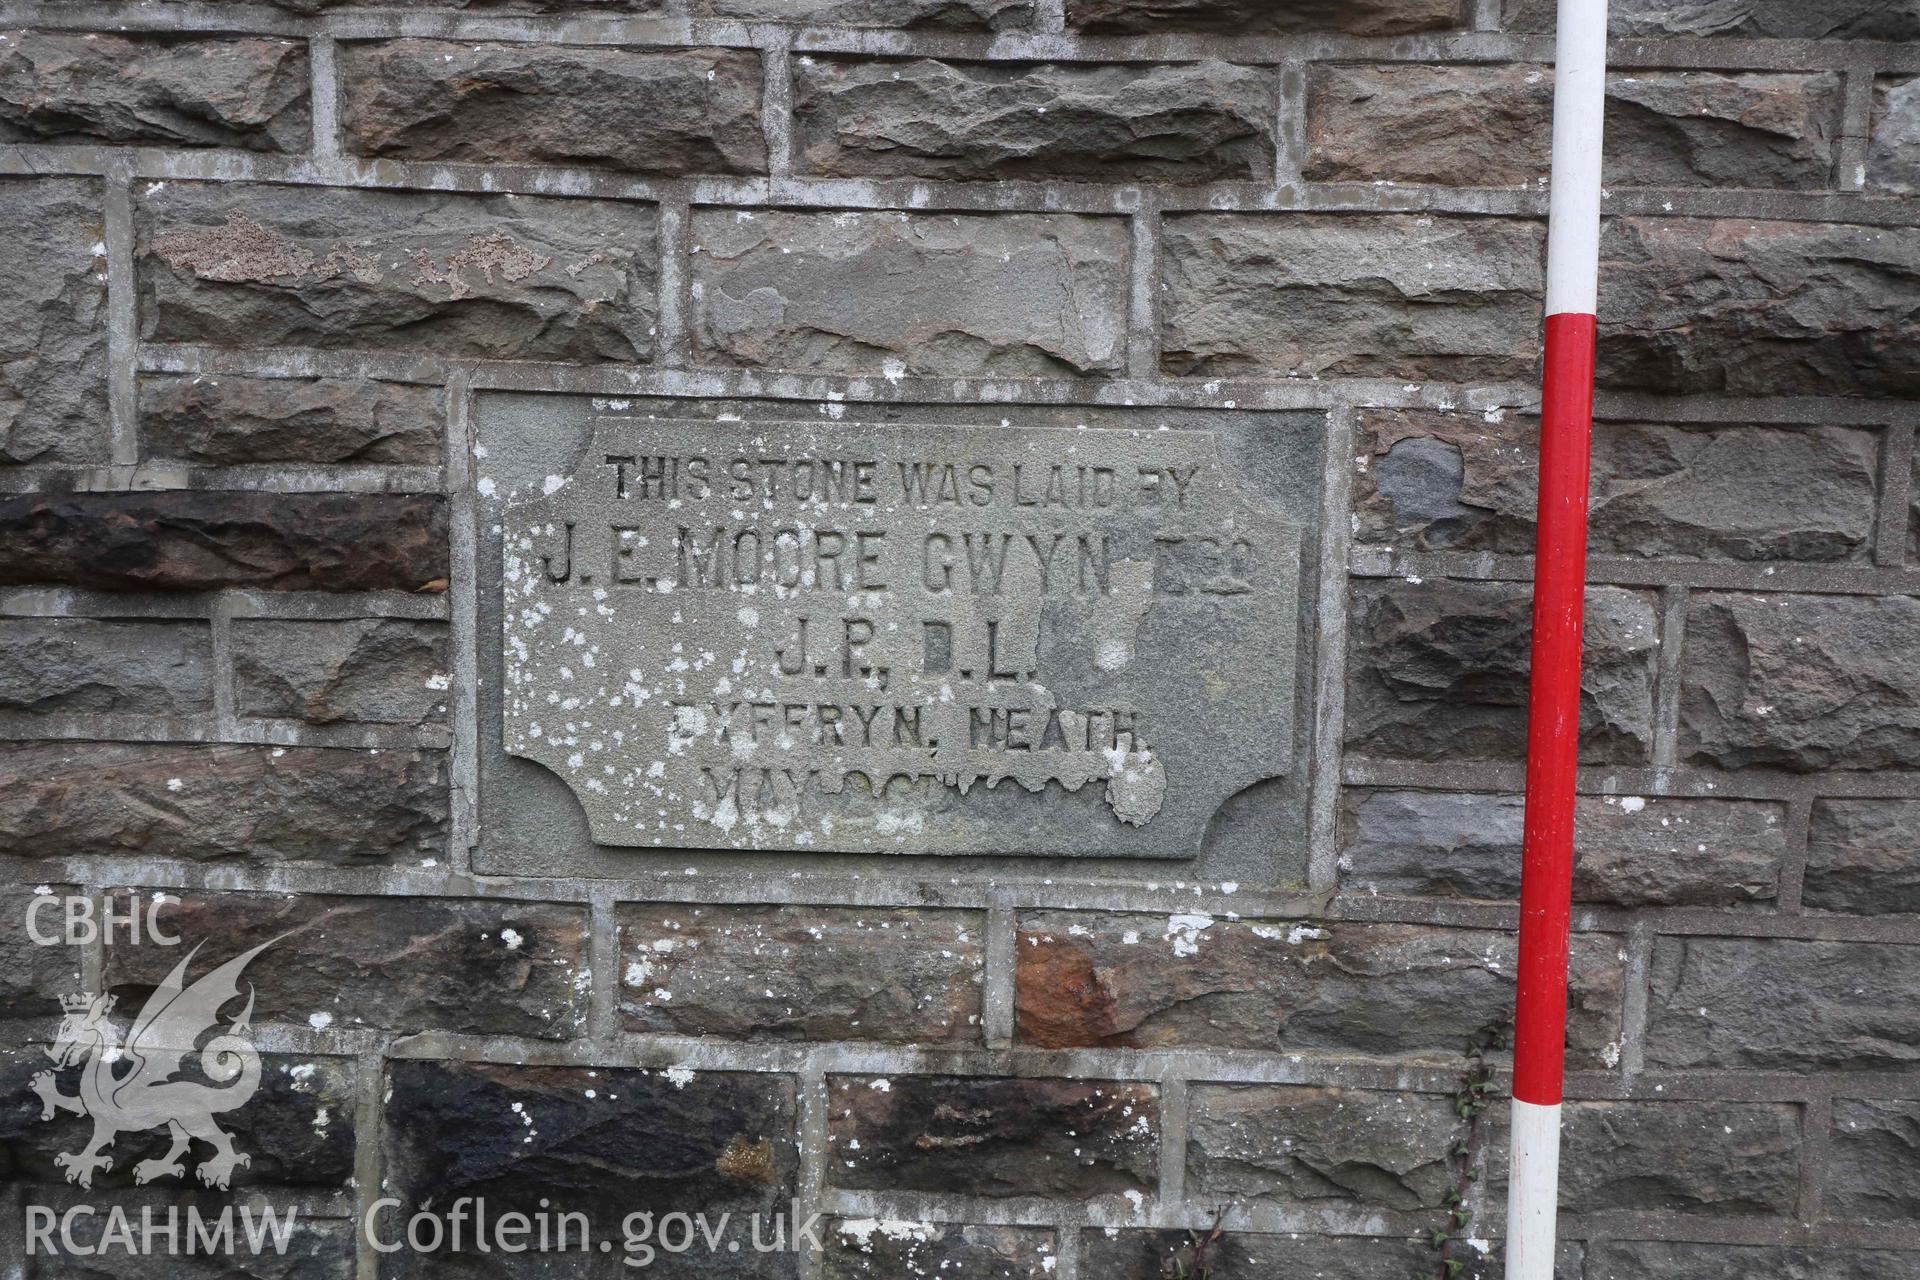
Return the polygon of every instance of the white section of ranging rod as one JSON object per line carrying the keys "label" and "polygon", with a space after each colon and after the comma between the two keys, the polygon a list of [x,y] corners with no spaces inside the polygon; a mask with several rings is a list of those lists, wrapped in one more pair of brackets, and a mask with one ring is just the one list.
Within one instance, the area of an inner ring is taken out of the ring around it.
{"label": "white section of ranging rod", "polygon": [[1601,162],[1606,70],[1607,0],[1560,0],[1557,27],[1545,314],[1594,314],[1597,306],[1597,269],[1602,172]]}
{"label": "white section of ranging rod", "polygon": [[1511,1105],[1511,1163],[1507,1215],[1506,1280],[1551,1280],[1554,1272],[1556,1237],[1556,1211],[1562,1105],[1537,1105],[1515,1099]]}

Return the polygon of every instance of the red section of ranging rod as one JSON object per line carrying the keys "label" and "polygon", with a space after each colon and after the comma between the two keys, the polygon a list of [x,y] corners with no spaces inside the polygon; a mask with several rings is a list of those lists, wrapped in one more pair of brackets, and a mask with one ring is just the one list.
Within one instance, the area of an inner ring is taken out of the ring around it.
{"label": "red section of ranging rod", "polygon": [[1547,1107],[1561,1102],[1567,994],[1568,945],[1578,733],[1596,317],[1589,314],[1564,313],[1546,316],[1531,662],[1513,1097]]}

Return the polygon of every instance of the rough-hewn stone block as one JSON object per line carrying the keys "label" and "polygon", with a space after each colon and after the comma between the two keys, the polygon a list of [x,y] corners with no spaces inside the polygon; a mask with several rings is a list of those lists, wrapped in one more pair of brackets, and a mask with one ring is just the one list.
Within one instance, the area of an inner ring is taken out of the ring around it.
{"label": "rough-hewn stone block", "polygon": [[352,151],[367,156],[490,164],[598,165],[651,174],[765,172],[767,151],[760,121],[761,72],[759,54],[750,50],[706,49],[641,50],[620,48],[406,39],[343,45],[343,123]]}
{"label": "rough-hewn stone block", "polygon": [[[1553,72],[1542,66],[1347,65],[1326,63],[1310,67],[1303,176],[1311,180],[1368,183],[1384,180],[1440,185],[1527,186],[1545,184],[1549,162]],[[1839,76],[1832,74],[1731,74],[1715,72],[1622,71],[1609,78],[1605,168],[1609,186],[1823,188],[1831,183],[1832,137],[1838,121]]]}
{"label": "rough-hewn stone block", "polygon": [[1681,753],[1686,759],[1728,767],[1772,766],[1799,770],[1909,768],[1920,765],[1920,600],[1911,597],[1707,595],[1696,597],[1689,609],[1683,666],[1680,715]]}
{"label": "rough-hewn stone block", "polygon": [[17,29],[0,32],[0,142],[207,145],[302,153],[311,146],[306,45],[303,41],[257,37],[177,40],[127,37],[116,34]]}
{"label": "rough-hewn stone block", "polygon": [[212,709],[212,646],[209,628],[200,623],[157,623],[76,618],[0,618],[0,710],[21,712],[91,712],[188,714]]}
{"label": "rough-hewn stone block", "polygon": [[1191,1089],[1187,1164],[1188,1192],[1208,1203],[1347,1203],[1356,1207],[1410,1211],[1441,1207],[1457,1179],[1449,1154],[1462,1133],[1451,1096],[1296,1086],[1201,1086]]}
{"label": "rough-hewn stone block", "polygon": [[[1920,39],[1920,7],[1908,0],[1838,0],[1735,0],[1617,0],[1609,6],[1609,29],[1614,36],[1731,36],[1747,38],[1815,38],[1897,40]],[[1555,0],[1504,0],[1502,22],[1505,31],[1551,34],[1555,28]]]}
{"label": "rough-hewn stone block", "polygon": [[142,446],[151,459],[215,466],[284,462],[436,465],[442,459],[445,416],[441,394],[433,388],[357,379],[271,379],[229,376],[154,375],[142,379],[139,390]]}
{"label": "rough-hewn stone block", "polygon": [[1124,361],[1127,229],[1118,219],[1027,214],[935,216],[892,212],[824,213],[756,212],[706,209],[692,216],[694,341],[701,360],[854,374],[1017,375],[1109,372]]}
{"label": "rough-hewn stone block", "polygon": [[[1595,555],[1742,560],[1865,561],[1870,555],[1875,515],[1879,448],[1875,431],[1844,427],[1690,426],[1600,421],[1594,430],[1589,549]],[[1356,540],[1411,550],[1486,550],[1515,555],[1533,554],[1538,427],[1532,415],[1487,417],[1418,410],[1371,410],[1360,415],[1354,497]]]}
{"label": "rough-hewn stone block", "polygon": [[448,572],[447,516],[444,500],[436,496],[185,491],[31,495],[0,498],[0,585],[48,583],[105,590],[213,590],[227,587],[339,591],[381,590],[436,591],[445,589]]}
{"label": "rough-hewn stone block", "polygon": [[656,243],[654,211],[645,206],[594,201],[361,190],[155,182],[136,188],[142,331],[147,340],[242,347],[407,350],[468,357],[605,361],[645,360],[652,348]]}
{"label": "rough-hewn stone block", "polygon": [[1644,1241],[1605,1241],[1589,1245],[1585,1280],[1648,1280],[1655,1277],[1683,1277],[1687,1280],[1878,1280],[1911,1280],[1917,1258],[1914,1252],[1797,1247],[1778,1247]]}
{"label": "rough-hewn stone block", "polygon": [[1068,28],[1101,34],[1151,34],[1180,31],[1209,31],[1229,34],[1331,32],[1360,35],[1392,35],[1451,28],[1463,23],[1462,0],[1065,0]]}
{"label": "rough-hewn stone block", "polygon": [[1879,443],[1875,431],[1836,426],[1806,427],[1730,426],[1702,429],[1666,425],[1606,423],[1597,428],[1591,514],[1595,554],[1740,560],[1863,561],[1869,558],[1875,516]]}
{"label": "rough-hewn stone block", "polygon": [[1605,171],[1609,185],[1736,188],[1822,189],[1832,184],[1833,142],[1839,128],[1841,77],[1832,73],[1727,73],[1707,71],[1665,72],[1633,70],[1610,76],[1607,92]]}
{"label": "rough-hewn stone block", "polygon": [[1544,232],[1540,224],[1505,219],[1391,215],[1289,215],[1182,215],[1163,222],[1163,367],[1173,374],[1358,376],[1450,380],[1486,380],[1529,376],[1536,353]]}
{"label": "rough-hewn stone block", "polygon": [[363,618],[332,621],[239,620],[231,629],[237,708],[242,714],[301,719],[316,723],[343,721],[418,723],[445,721],[449,684],[446,624],[386,618]]}
{"label": "rough-hewn stone block", "polygon": [[[1566,1102],[1562,1118],[1564,1149],[1581,1152],[1578,1160],[1563,1162],[1559,1204],[1567,1213],[1662,1212],[1705,1217],[1792,1215],[1796,1206],[1803,1139],[1800,1108],[1796,1105],[1697,1100],[1680,1102],[1598,1101]],[[1503,1110],[1495,1133],[1486,1142],[1489,1178],[1497,1199],[1504,1199],[1508,1168],[1509,1137]]]}
{"label": "rough-hewn stone block", "polygon": [[[63,897],[77,891],[73,886],[55,883],[30,886],[23,882],[0,889],[0,917],[9,923],[0,933],[0,1018],[44,1019],[50,1029],[60,1016],[58,997],[80,991],[82,952],[77,946],[42,945],[30,934],[28,914],[36,897]],[[36,923],[41,936],[60,936],[63,926],[63,907],[58,903],[42,909]],[[12,1099],[25,1096],[15,1089],[4,1095]],[[35,1069],[47,1066],[43,1057]],[[8,1113],[0,1107],[0,1118]]]}
{"label": "rough-hewn stone block", "polygon": [[1026,30],[1034,11],[1032,0],[694,0],[696,11],[712,17],[799,23],[814,26],[836,25],[945,30]]}
{"label": "rough-hewn stone block", "polygon": [[1812,908],[1861,914],[1920,913],[1920,799],[1817,799],[1812,806],[1807,865],[1803,886],[1803,902]]}
{"label": "rough-hewn stone block", "polygon": [[[1230,1230],[1203,1247],[1205,1232],[1130,1230],[1088,1230],[1082,1233],[1081,1264],[1084,1274],[1107,1280],[1164,1280],[1168,1277],[1205,1276],[1212,1280],[1266,1280],[1270,1277],[1311,1277],[1315,1280],[1404,1280],[1441,1271],[1437,1256],[1425,1241],[1366,1236],[1262,1235]],[[1455,1280],[1491,1280],[1491,1275],[1466,1269]]]}
{"label": "rough-hewn stone block", "polygon": [[629,1029],[750,1039],[874,1040],[892,1042],[979,1040],[984,918],[980,912],[860,908],[651,904],[627,904],[620,908],[623,1013]]}
{"label": "rough-hewn stone block", "polygon": [[[1292,1053],[1329,1052],[1457,1060],[1480,1028],[1505,1020],[1511,1008],[1515,937],[1510,933],[1417,926],[1217,919],[1203,914],[1150,915],[1049,912],[1020,919],[1016,956],[1017,1031],[1020,1042],[1044,1047],[1223,1048]],[[1570,1039],[1572,1061],[1600,1062],[1618,1039],[1622,966],[1618,939],[1584,934],[1573,937]]]}
{"label": "rough-hewn stone block", "polygon": [[101,185],[93,180],[0,178],[0,276],[8,286],[0,291],[0,463],[100,463],[108,460],[110,427],[106,397],[106,250]]}
{"label": "rough-hewn stone block", "polygon": [[870,1219],[841,1220],[823,1234],[825,1280],[898,1280],[902,1277],[937,1277],[941,1280],[1052,1280],[1058,1260],[1051,1232],[1038,1229],[925,1223]]}
{"label": "rough-hewn stone block", "polygon": [[1750,395],[1832,394],[1911,397],[1920,393],[1920,228],[1745,220],[1629,218],[1609,219],[1601,237],[1598,374],[1603,385],[1663,392]]}
{"label": "rough-hewn stone block", "polygon": [[[352,1180],[355,1125],[354,1062],[344,1058],[261,1054],[258,1088],[244,1105],[218,1114],[218,1124],[249,1162],[230,1171],[230,1188],[344,1188]],[[53,1066],[40,1044],[29,1044],[17,1049],[0,1049],[0,1088],[22,1104],[0,1110],[0,1151],[5,1151],[8,1182],[63,1186],[68,1175],[53,1162],[57,1153],[83,1150],[93,1125],[86,1117],[57,1113],[49,1123],[40,1121],[41,1105],[29,1088],[32,1075]],[[157,1116],[155,1128],[126,1127],[107,1150],[113,1165],[95,1172],[92,1190],[117,1190],[139,1186],[135,1166],[148,1160],[158,1167],[170,1146],[170,1132]],[[155,1192],[201,1191],[195,1171],[212,1150],[196,1143],[181,1161],[181,1174],[155,1174],[146,1184]],[[120,999],[115,1012],[121,1035],[142,1010],[140,993]],[[76,1072],[58,1071],[55,1084],[64,1095],[76,1092]],[[189,1057],[182,1080],[199,1080]],[[185,946],[170,953],[174,963],[186,957]],[[165,1236],[155,1237],[164,1254]]]}
{"label": "rough-hewn stone block", "polygon": [[1920,1221],[1920,1100],[1840,1099],[1833,1104],[1833,1125],[1828,1158],[1827,1210],[1845,1220]]}
{"label": "rough-hewn stone block", "polygon": [[1160,1116],[1158,1090],[1150,1084],[1054,1079],[998,1079],[928,1076],[836,1076],[828,1078],[828,1183],[838,1187],[970,1194],[993,1197],[1059,1195],[1079,1198],[1130,1191],[1151,1193],[1156,1186]]}
{"label": "rough-hewn stone block", "polygon": [[1863,178],[1867,187],[1877,192],[1896,194],[1911,194],[1920,190],[1920,77],[1881,80],[1876,87],[1870,139]]}
{"label": "rough-hewn stone block", "polygon": [[911,176],[967,180],[1203,181],[1269,177],[1273,168],[1273,86],[1270,72],[1211,60],[1184,64],[1063,64],[1013,65],[916,60],[874,61],[804,57],[796,61],[794,111],[800,163],[810,173],[844,176]]}
{"label": "rough-hewn stone block", "polygon": [[[439,1210],[464,1197],[483,1200],[489,1220],[517,1212],[535,1222],[567,1212],[586,1216],[591,1232],[583,1254],[577,1224],[568,1251],[517,1255],[523,1267],[500,1268],[501,1253],[478,1254],[469,1230],[457,1258],[446,1244],[430,1253],[404,1249],[389,1256],[381,1275],[441,1277],[461,1273],[610,1277],[615,1275],[722,1276],[751,1280],[795,1277],[797,1256],[792,1208],[797,1188],[795,1089],[791,1078],[775,1074],[396,1061],[387,1070],[383,1194],[401,1199],[404,1209],[385,1209],[372,1224],[381,1241],[405,1241],[408,1216],[427,1203]],[[695,1233],[692,1250],[676,1253],[663,1248],[659,1220],[669,1214],[702,1214],[716,1237],[712,1249]],[[785,1251],[765,1253],[753,1247],[754,1217],[764,1246],[784,1230]],[[611,1255],[593,1252],[602,1239],[611,1243]]]}
{"label": "rough-hewn stone block", "polygon": [[[200,947],[195,974],[260,944],[268,944],[245,971],[256,989],[255,1018],[326,1029],[372,1028],[407,1034],[430,1030],[565,1039],[581,1034],[586,1006],[586,910],[578,905],[479,899],[302,896],[188,892],[168,895],[159,913],[160,928]],[[180,958],[172,949],[126,943],[123,936],[111,940],[106,957],[106,983],[115,989],[156,985]]]}
{"label": "rough-hewn stone block", "polygon": [[[1524,753],[1532,591],[1528,583],[1396,580],[1357,582],[1352,593],[1346,746],[1358,754],[1401,759],[1520,759]],[[1582,760],[1626,764],[1648,760],[1652,733],[1653,657],[1658,642],[1654,605],[1649,595],[1601,586],[1587,591],[1581,707]]]}
{"label": "rough-hewn stone block", "polygon": [[1672,937],[1655,940],[1646,1057],[1649,1066],[1776,1070],[1897,1070],[1920,1062],[1920,946],[1756,938]]}
{"label": "rough-hewn stone block", "polygon": [[238,858],[272,861],[343,863],[430,858],[444,849],[448,809],[444,758],[439,753],[266,747],[234,744],[152,744],[45,741],[0,745],[0,785],[9,799],[0,809],[0,853],[29,857],[122,855],[199,861]]}
{"label": "rough-hewn stone block", "polygon": [[[1582,796],[1576,804],[1575,900],[1633,906],[1731,906],[1774,899],[1787,846],[1786,805],[1776,802],[1658,797]],[[1521,795],[1458,794],[1426,791],[1349,789],[1343,797],[1340,867],[1350,888],[1376,893],[1510,900],[1518,895],[1524,806]]]}

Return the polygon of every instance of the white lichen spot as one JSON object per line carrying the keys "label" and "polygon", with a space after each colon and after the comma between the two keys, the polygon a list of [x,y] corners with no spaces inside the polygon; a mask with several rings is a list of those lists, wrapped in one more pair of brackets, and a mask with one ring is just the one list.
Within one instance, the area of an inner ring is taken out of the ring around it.
{"label": "white lichen spot", "polygon": [[1173,954],[1177,957],[1189,957],[1198,954],[1200,935],[1214,924],[1214,917],[1198,913],[1170,915],[1164,937],[1171,941]]}

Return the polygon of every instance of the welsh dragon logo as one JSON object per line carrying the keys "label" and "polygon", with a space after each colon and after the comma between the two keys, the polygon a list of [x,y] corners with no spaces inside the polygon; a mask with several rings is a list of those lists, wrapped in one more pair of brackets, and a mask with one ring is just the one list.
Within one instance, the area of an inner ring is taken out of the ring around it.
{"label": "welsh dragon logo", "polygon": [[[81,1065],[77,1095],[60,1094],[55,1070],[40,1071],[30,1084],[43,1103],[42,1121],[66,1111],[92,1119],[92,1139],[78,1152],[57,1154],[55,1160],[69,1181],[90,1188],[94,1172],[112,1167],[112,1157],[104,1153],[120,1133],[167,1127],[172,1144],[163,1157],[139,1161],[132,1170],[136,1184],[185,1174],[184,1159],[194,1138],[211,1146],[215,1153],[197,1166],[198,1179],[208,1187],[228,1188],[233,1169],[251,1163],[213,1118],[246,1105],[260,1085],[260,1056],[248,1039],[254,992],[248,983],[246,1006],[223,1030],[218,1027],[219,1010],[239,995],[239,974],[271,941],[242,953],[187,986],[184,978],[198,946],[182,959],[147,1001],[133,1023],[124,1047],[110,1018],[116,997],[86,993],[61,998],[64,1016],[49,1054],[60,1070]],[[197,1056],[200,1074],[213,1083],[177,1078],[187,1057]],[[199,1046],[203,1033],[219,1029],[223,1032]]]}

